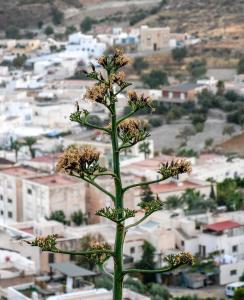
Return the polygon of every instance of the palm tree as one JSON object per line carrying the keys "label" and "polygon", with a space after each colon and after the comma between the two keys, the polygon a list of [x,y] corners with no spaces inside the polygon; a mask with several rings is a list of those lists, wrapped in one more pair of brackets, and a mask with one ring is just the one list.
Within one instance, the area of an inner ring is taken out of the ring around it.
{"label": "palm tree", "polygon": [[24,145],[28,146],[31,157],[31,158],[35,158],[35,149],[33,147],[34,144],[36,144],[37,140],[35,137],[26,137],[24,140]]}
{"label": "palm tree", "polygon": [[150,147],[150,143],[145,141],[139,145],[139,151],[140,153],[144,153],[144,158],[147,159],[151,152]]}
{"label": "palm tree", "polygon": [[21,147],[22,147],[22,143],[21,143],[17,140],[15,140],[11,139],[10,149],[13,150],[14,150],[15,154],[15,162],[19,161],[18,160],[18,153]]}

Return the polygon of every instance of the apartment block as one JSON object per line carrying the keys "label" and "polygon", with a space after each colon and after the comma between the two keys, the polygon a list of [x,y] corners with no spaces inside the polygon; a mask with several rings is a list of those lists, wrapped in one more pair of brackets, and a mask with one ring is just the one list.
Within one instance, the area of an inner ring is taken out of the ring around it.
{"label": "apartment block", "polygon": [[22,187],[22,183],[23,179],[28,178],[36,177],[41,175],[41,173],[34,169],[27,167],[19,166],[14,167],[4,168],[0,170],[0,223],[10,223],[23,221],[23,206]]}
{"label": "apartment block", "polygon": [[23,206],[23,213],[25,221],[37,220],[41,220],[42,218],[49,217],[51,213],[55,211],[60,210],[64,211],[67,219],[70,219],[72,213],[76,211],[81,210],[85,213],[86,212],[85,197],[85,188],[84,183],[71,177],[55,174],[39,177],[23,180],[23,197],[24,201]]}

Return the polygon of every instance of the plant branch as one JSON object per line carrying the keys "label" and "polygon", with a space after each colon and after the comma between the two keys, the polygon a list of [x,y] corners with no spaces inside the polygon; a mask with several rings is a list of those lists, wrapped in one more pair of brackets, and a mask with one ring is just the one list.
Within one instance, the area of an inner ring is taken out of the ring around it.
{"label": "plant branch", "polygon": [[120,118],[117,122],[117,126],[122,122],[133,115],[137,110],[131,110],[128,114]]}
{"label": "plant branch", "polygon": [[108,270],[107,272],[105,265],[106,261],[101,265],[99,265],[99,270],[100,268],[101,272],[107,275],[111,278],[114,279],[113,273],[112,275]]}
{"label": "plant branch", "polygon": [[125,192],[130,189],[136,187],[140,187],[144,186],[149,185],[160,182],[166,179],[167,178],[162,177],[159,179],[146,182],[142,181],[142,182],[130,185],[123,188],[123,192]]}
{"label": "plant branch", "polygon": [[114,252],[111,250],[101,249],[95,250],[79,251],[78,252],[74,251],[69,251],[57,248],[56,249],[48,250],[41,250],[44,252],[60,253],[63,254],[77,255],[83,255],[85,256],[94,254],[98,254],[102,253],[111,254],[111,256],[114,256]]}
{"label": "plant branch", "polygon": [[134,223],[125,227],[126,232],[127,230],[138,225],[148,218],[154,211],[151,211],[153,212],[144,215],[141,219]]}
{"label": "plant branch", "polygon": [[94,181],[95,180],[90,180],[84,177],[76,176],[78,175],[72,175],[77,178],[82,179],[90,184],[94,186],[110,197],[113,200],[111,201],[115,201],[115,196],[111,193],[103,188]]}
{"label": "plant branch", "polygon": [[173,270],[177,268],[182,265],[179,265],[175,266],[169,266],[164,268],[152,269],[132,269],[124,270],[124,276],[125,274],[136,273],[162,273],[167,272]]}

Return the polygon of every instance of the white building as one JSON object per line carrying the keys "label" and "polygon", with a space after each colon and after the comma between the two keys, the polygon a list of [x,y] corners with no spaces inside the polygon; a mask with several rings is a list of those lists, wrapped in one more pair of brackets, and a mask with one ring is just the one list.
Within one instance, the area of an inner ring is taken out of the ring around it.
{"label": "white building", "polygon": [[106,45],[104,43],[98,42],[98,40],[91,35],[87,35],[80,33],[82,32],[79,32],[69,35],[68,43],[66,47],[66,51],[73,52],[73,51],[83,53],[88,57],[94,57],[94,58],[98,57],[102,55],[106,49]]}
{"label": "white building", "polygon": [[17,167],[12,167],[1,169],[0,174],[0,223],[11,223],[18,222],[23,220],[23,209],[22,186],[22,181],[24,178],[28,178],[40,175],[36,170],[27,167],[15,166]]}
{"label": "white building", "polygon": [[52,212],[60,210],[64,212],[67,219],[70,219],[72,213],[81,210],[85,213],[86,212],[85,195],[84,183],[73,178],[61,175],[53,174],[53,175],[38,177],[30,179],[23,180],[23,185],[22,196],[24,200],[23,207],[23,215],[25,221],[40,220],[51,215]]}

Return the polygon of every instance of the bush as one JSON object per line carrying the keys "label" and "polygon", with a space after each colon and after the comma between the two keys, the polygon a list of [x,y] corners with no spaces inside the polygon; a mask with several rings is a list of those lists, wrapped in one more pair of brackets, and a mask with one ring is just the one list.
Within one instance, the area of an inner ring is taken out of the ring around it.
{"label": "bush", "polygon": [[13,26],[10,26],[6,29],[5,34],[6,38],[11,39],[19,39],[20,37],[19,29]]}
{"label": "bush", "polygon": [[51,26],[47,26],[45,30],[45,34],[48,35],[50,35],[54,33],[53,27]]}
{"label": "bush", "polygon": [[141,74],[141,73],[144,69],[148,68],[149,65],[147,61],[145,61],[143,57],[136,57],[134,60],[133,65],[132,65],[135,71],[139,74]]}
{"label": "bush", "polygon": [[204,129],[204,123],[203,122],[199,122],[199,123],[194,124],[194,129],[195,127],[196,132],[198,132],[198,133],[203,131]]}
{"label": "bush", "polygon": [[80,23],[80,27],[81,31],[85,33],[86,32],[90,31],[92,29],[92,25],[96,23],[96,21],[92,18],[88,16],[86,17],[85,17],[83,21]]}
{"label": "bush", "polygon": [[244,74],[244,57],[243,57],[241,58],[240,58],[237,68],[237,73],[240,74]]}
{"label": "bush", "polygon": [[52,11],[52,20],[54,25],[60,25],[62,23],[64,14],[62,14],[64,13],[58,10],[59,9],[54,8]]}
{"label": "bush", "polygon": [[154,117],[149,119],[149,124],[153,127],[158,127],[162,125],[163,123],[163,121],[161,117]]}
{"label": "bush", "polygon": [[154,88],[158,88],[160,86],[169,84],[168,83],[168,77],[166,72],[160,70],[154,69],[149,74],[141,76],[141,79],[144,84],[145,85],[152,89]]}
{"label": "bush", "polygon": [[97,289],[102,288],[109,290],[112,290],[113,286],[113,283],[111,278],[106,275],[101,275],[103,276],[99,276],[95,277],[95,286]]}
{"label": "bush", "polygon": [[182,47],[180,48],[174,48],[171,53],[174,60],[178,62],[179,64],[187,55],[187,50],[184,46],[182,49]]}
{"label": "bush", "polygon": [[201,60],[195,60],[188,65],[188,70],[190,74],[193,78],[197,78],[201,77],[207,72],[206,63],[205,61]]}

